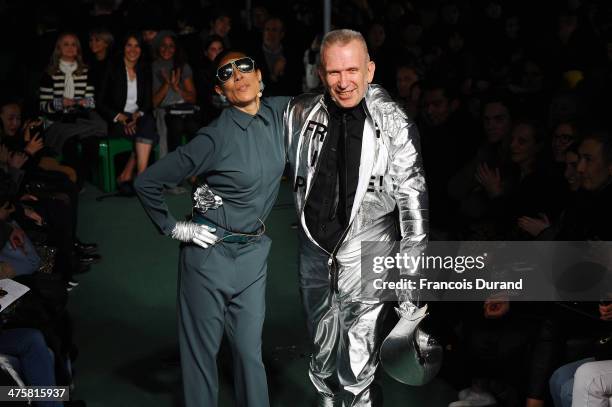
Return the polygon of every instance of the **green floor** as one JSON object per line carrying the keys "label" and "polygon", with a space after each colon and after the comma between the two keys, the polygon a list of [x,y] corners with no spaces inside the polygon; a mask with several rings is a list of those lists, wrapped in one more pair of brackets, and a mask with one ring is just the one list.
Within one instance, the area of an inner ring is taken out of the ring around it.
{"label": "green floor", "polygon": [[[79,278],[80,284],[71,294],[69,307],[74,320],[75,337],[80,353],[75,365],[76,381],[76,398],[86,400],[88,407],[150,406],[161,407],[182,405],[177,343],[175,309],[178,244],[156,232],[135,198],[111,198],[101,202],[94,201],[101,192],[90,185],[82,195],[79,233],[82,240],[98,242],[104,261],[93,267],[92,271]],[[275,407],[313,406],[314,395],[307,377],[307,345],[306,332],[299,302],[296,271],[296,235],[289,226],[294,219],[291,194],[287,184],[283,184],[278,203],[267,222],[268,234],[274,242],[269,263],[267,294],[267,317],[264,329],[264,357],[270,380],[271,404]],[[454,397],[453,390],[438,380],[420,389],[403,386],[384,376],[385,406],[435,407],[447,405]],[[221,377],[220,406],[233,406],[228,354],[220,355]],[[178,218],[189,211],[189,196],[167,196],[172,211]]]}

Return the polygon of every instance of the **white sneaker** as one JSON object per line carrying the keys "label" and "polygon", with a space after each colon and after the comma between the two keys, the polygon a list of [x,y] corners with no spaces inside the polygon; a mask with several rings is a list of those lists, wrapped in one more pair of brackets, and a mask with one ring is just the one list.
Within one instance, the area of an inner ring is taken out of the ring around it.
{"label": "white sneaker", "polygon": [[460,400],[450,403],[448,407],[482,407],[495,405],[496,401],[494,397],[489,393],[482,391],[477,391],[471,388],[467,388],[460,391],[458,395],[459,399]]}

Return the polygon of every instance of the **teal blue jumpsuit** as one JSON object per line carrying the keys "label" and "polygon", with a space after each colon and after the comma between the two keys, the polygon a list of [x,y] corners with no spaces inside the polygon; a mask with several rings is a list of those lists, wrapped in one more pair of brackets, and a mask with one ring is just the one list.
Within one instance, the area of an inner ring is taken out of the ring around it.
{"label": "teal blue jumpsuit", "polygon": [[[185,401],[187,407],[212,407],[217,405],[218,387],[217,356],[224,330],[232,349],[236,405],[253,407],[269,405],[266,376],[261,354],[261,340],[265,309],[265,294],[267,259],[272,242],[266,235],[248,242],[219,242],[206,250],[194,244],[182,244],[180,253],[178,291],[179,337]],[[258,114],[252,116],[233,107],[224,110],[219,118],[209,126],[199,130],[198,135],[188,144],[171,153],[142,173],[135,182],[135,189],[148,215],[163,234],[170,235],[177,221],[169,212],[162,193],[164,187],[173,187],[188,177],[196,176],[222,198],[223,204],[217,209],[207,211],[203,216],[218,226],[216,234],[220,237],[228,231],[253,233],[259,229],[269,214],[276,200],[285,161],[283,133],[283,112],[290,98],[262,98]]]}

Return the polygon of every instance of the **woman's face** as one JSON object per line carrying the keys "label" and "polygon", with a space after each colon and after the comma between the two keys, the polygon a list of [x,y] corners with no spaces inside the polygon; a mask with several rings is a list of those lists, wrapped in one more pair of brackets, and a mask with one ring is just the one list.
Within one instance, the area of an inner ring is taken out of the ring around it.
{"label": "woman's face", "polygon": [[[218,94],[223,94],[231,105],[239,107],[244,107],[253,103],[257,100],[260,89],[261,72],[257,69],[252,72],[245,73],[241,72],[233,65],[233,76],[225,82],[215,87]],[[217,67],[219,67],[246,56],[244,54],[231,52],[222,59]]]}
{"label": "woman's face", "polygon": [[218,54],[222,52],[224,48],[223,49],[223,44],[219,41],[213,41],[208,47],[205,51],[205,55],[210,61],[214,61]]}
{"label": "woman's face", "polygon": [[565,152],[566,150],[576,138],[574,128],[570,124],[564,123],[560,123],[556,128],[553,133],[552,138],[552,149],[554,156],[555,162],[562,162],[566,161],[566,157]]}
{"label": "woman's face", "polygon": [[137,39],[131,36],[127,41],[124,48],[124,57],[126,61],[135,64],[138,60],[141,54],[141,48],[139,43]]}
{"label": "woman's face", "polygon": [[71,35],[64,35],[60,40],[58,45],[60,52],[60,59],[67,61],[74,61],[77,57],[79,53],[78,45],[76,36]]}
{"label": "woman's face", "polygon": [[17,134],[21,126],[21,111],[20,107],[16,104],[10,104],[3,107],[0,112],[0,116],[5,134],[9,136],[13,136]]}
{"label": "woman's face", "polygon": [[511,152],[511,158],[513,162],[520,165],[521,164],[527,163],[535,159],[538,150],[538,146],[534,136],[534,132],[531,126],[524,124],[519,124],[513,128],[512,139],[510,148]]}
{"label": "woman's face", "polygon": [[571,191],[576,191],[580,188],[581,182],[581,177],[577,170],[579,160],[579,156],[574,152],[570,151],[565,154],[565,170],[564,175],[568,183],[568,185]]}
{"label": "woman's face", "polygon": [[107,51],[108,47],[108,43],[97,36],[95,35],[91,35],[89,41],[89,47],[91,51],[93,54],[104,53]]}
{"label": "woman's face", "polygon": [[175,53],[176,47],[175,43],[173,38],[169,36],[165,36],[161,42],[159,49],[159,54],[162,60],[166,60],[167,61],[172,59]]}

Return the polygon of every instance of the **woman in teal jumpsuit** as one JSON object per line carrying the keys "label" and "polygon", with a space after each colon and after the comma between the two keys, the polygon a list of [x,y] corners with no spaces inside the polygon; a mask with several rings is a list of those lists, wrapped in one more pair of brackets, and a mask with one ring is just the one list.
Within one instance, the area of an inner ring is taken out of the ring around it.
{"label": "woman in teal jumpsuit", "polygon": [[[266,269],[271,240],[263,234],[263,225],[276,200],[285,161],[283,134],[283,113],[289,98],[261,98],[261,73],[252,60],[241,53],[229,52],[218,57],[217,92],[224,95],[231,104],[216,121],[201,129],[190,143],[169,154],[138,177],[135,183],[135,189],[146,211],[161,232],[184,242],[181,246],[178,289],[179,339],[185,399],[187,407],[211,407],[217,405],[218,379],[216,359],[224,331],[232,348],[236,405],[252,407],[269,405],[266,376],[261,354],[261,340],[265,309]],[[217,202],[206,210],[194,210],[193,219],[179,223],[169,212],[162,193],[164,188],[174,187],[184,179],[196,175],[200,184],[207,184]]]}

